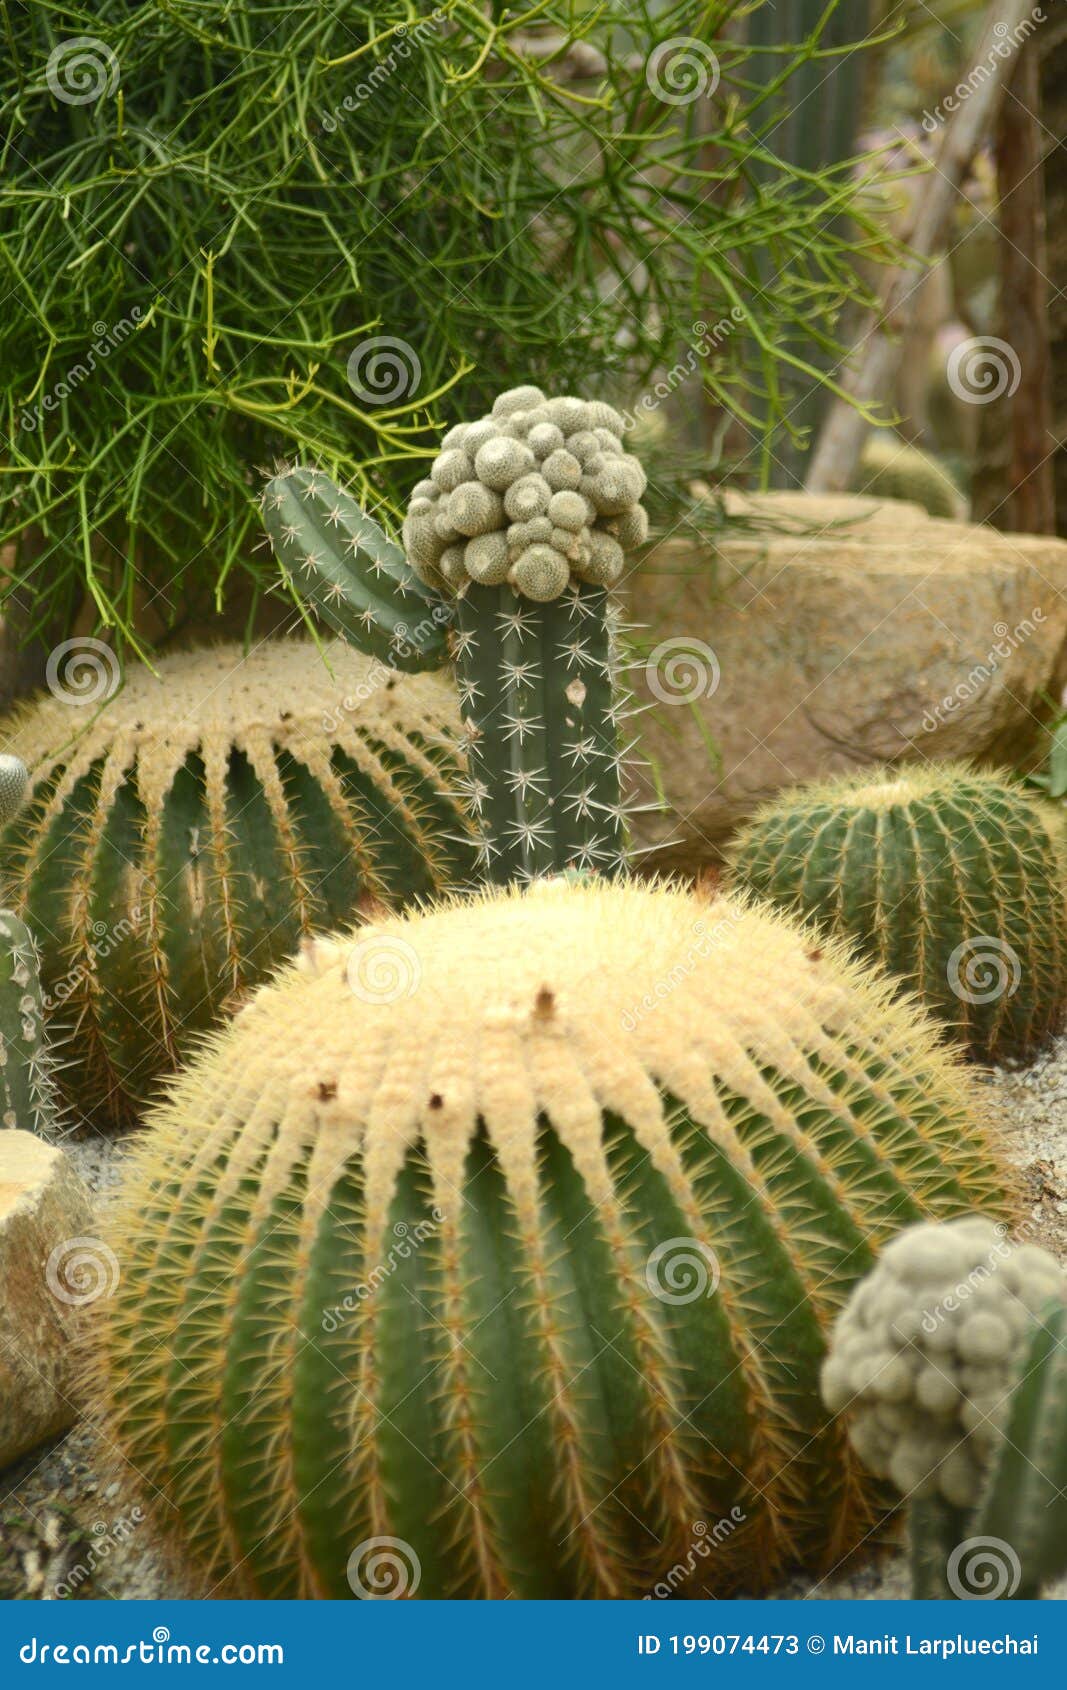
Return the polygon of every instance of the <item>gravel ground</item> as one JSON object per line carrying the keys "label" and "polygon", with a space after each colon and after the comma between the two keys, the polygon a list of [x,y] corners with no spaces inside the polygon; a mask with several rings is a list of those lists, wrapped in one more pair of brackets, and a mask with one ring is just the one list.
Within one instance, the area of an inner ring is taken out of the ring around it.
{"label": "gravel ground", "polygon": [[[82,1424],[47,1449],[37,1451],[0,1476],[0,1595],[77,1595],[84,1598],[157,1599],[190,1595],[152,1538],[150,1524],[140,1518],[137,1501],[98,1450],[92,1429]],[[1029,1211],[1039,1241],[1067,1262],[1067,1038],[1063,1038],[1029,1069],[993,1072],[988,1082],[992,1114],[1007,1142],[1008,1155],[1022,1172]],[[788,1582],[775,1594],[789,1599],[906,1598],[910,1590],[903,1556],[892,1551],[825,1578],[815,1586],[801,1576]],[[66,1142],[67,1151],[90,1188],[103,1197],[120,1176],[122,1142],[95,1137]],[[1067,1580],[1048,1593],[1067,1598]]]}

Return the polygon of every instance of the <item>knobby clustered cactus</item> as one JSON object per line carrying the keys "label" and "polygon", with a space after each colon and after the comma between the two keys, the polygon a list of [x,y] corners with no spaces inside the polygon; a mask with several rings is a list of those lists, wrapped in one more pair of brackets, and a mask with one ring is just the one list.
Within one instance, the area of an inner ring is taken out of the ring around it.
{"label": "knobby clustered cactus", "polygon": [[1032,1053],[1060,1028],[1067,1005],[1067,863],[1062,816],[1008,780],[958,764],[875,770],[796,789],[771,800],[735,838],[728,853],[731,879],[785,909],[815,918],[831,933],[854,940],[869,959],[902,980],[981,1059],[1019,1058]]}
{"label": "knobby clustered cactus", "polygon": [[873,1271],[857,1286],[836,1324],[822,1375],[823,1396],[832,1412],[848,1411],[852,1444],[873,1473],[888,1478],[911,1505],[915,1595],[929,1597],[981,1595],[982,1561],[966,1562],[984,1547],[1002,1558],[983,1575],[998,1585],[984,1594],[1037,1596],[1044,1581],[1067,1568],[1067,1276],[1047,1250],[1033,1244],[1012,1245],[1006,1229],[978,1216],[910,1227],[887,1245]]}
{"label": "knobby clustered cactus", "polygon": [[459,717],[447,685],[434,675],[404,677],[338,643],[324,658],[310,641],[278,639],[250,652],[225,644],[162,658],[157,672],[134,670],[121,690],[73,723],[71,705],[49,694],[24,706],[6,725],[9,741],[33,768],[29,798],[3,835],[2,850],[18,913],[41,935],[43,980],[52,1028],[71,1037],[61,1081],[79,1116],[123,1122],[222,1012],[294,950],[303,934],[353,917],[364,904],[399,903],[443,889],[473,872],[474,846],[454,786],[461,769]]}

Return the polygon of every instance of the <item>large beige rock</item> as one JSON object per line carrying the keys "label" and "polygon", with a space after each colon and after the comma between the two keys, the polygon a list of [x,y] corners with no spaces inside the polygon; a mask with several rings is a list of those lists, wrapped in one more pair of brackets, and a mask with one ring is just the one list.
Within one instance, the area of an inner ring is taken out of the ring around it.
{"label": "large beige rock", "polygon": [[1000,534],[993,529],[931,519],[916,505],[862,498],[769,494],[754,498],[731,495],[729,509],[759,525],[758,531],[733,534],[714,550],[674,538],[658,546],[627,584],[625,615],[643,627],[641,639],[650,659],[635,670],[634,685],[639,702],[653,705],[635,723],[650,769],[636,772],[640,797],[648,803],[665,793],[670,812],[637,817],[638,842],[661,847],[648,866],[692,868],[715,861],[728,834],[763,801],[791,783],[880,761],[970,757],[987,764],[1018,763],[1035,750],[1045,693],[1058,697],[1067,674],[1067,542]]}
{"label": "large beige rock", "polygon": [[114,1255],[93,1235],[89,1194],[64,1153],[26,1131],[0,1130],[0,1467],[71,1424],[76,1415],[72,1395],[71,1341],[77,1310],[108,1290]]}

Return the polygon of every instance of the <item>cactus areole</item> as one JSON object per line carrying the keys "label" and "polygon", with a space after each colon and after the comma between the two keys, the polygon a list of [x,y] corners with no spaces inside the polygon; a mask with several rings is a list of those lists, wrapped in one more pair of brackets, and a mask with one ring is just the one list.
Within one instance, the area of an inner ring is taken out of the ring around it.
{"label": "cactus areole", "polygon": [[107,1236],[120,1267],[114,1296],[96,1305],[98,1379],[109,1430],[209,1589],[269,1597],[611,1597],[760,1591],[790,1565],[825,1570],[878,1526],[881,1498],[817,1391],[826,1336],[850,1290],[884,1242],[910,1220],[1003,1209],[1005,1180],[973,1118],[968,1078],[924,1022],[839,952],[795,924],[739,900],[700,903],[678,888],[559,878],[473,896],[319,941],[256,995],[174,1086],[137,1147]]}
{"label": "cactus areole", "polygon": [[615,694],[614,626],[607,592],[621,577],[626,552],[648,538],[644,470],[622,445],[623,419],[609,404],[569,396],[551,398],[526,385],[500,395],[487,417],[451,429],[426,478],[415,485],[403,526],[404,553],[322,472],[298,469],[274,479],[264,495],[264,521],[290,588],[357,647],[406,669],[437,666],[448,649],[455,663],[467,739],[469,774],[462,789],[480,838],[482,876],[501,885],[571,869],[617,874],[625,865],[625,819],[618,740],[624,700]]}

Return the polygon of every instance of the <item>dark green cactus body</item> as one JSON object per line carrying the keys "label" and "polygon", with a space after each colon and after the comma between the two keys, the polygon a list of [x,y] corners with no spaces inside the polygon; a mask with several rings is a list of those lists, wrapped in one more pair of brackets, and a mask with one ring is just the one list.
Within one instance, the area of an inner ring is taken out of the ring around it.
{"label": "dark green cactus body", "polygon": [[606,592],[602,589],[579,585],[545,605],[520,597],[507,585],[494,588],[471,585],[458,601],[454,644],[461,704],[468,736],[469,779],[464,783],[469,810],[481,833],[483,874],[489,882],[501,885],[572,868],[614,873],[623,863],[623,822]]}
{"label": "dark green cactus body", "polygon": [[1067,914],[1064,896],[1064,853],[1058,818],[1015,786],[964,767],[935,766],[921,770],[881,771],[786,793],[764,808],[736,839],[729,854],[732,879],[789,911],[817,917],[831,932],[855,940],[868,957],[902,980],[982,1058],[1020,1057],[1040,1046],[1060,1026],[1067,997]]}
{"label": "dark green cactus body", "polygon": [[403,552],[355,502],[319,470],[299,468],[271,480],[263,495],[263,521],[288,584],[335,630],[369,656],[398,669],[411,672],[438,667],[447,659],[445,633],[451,617],[447,603],[427,590],[411,570]]}
{"label": "dark green cactus body", "polygon": [[914,1597],[929,1599],[982,1597],[1030,1599],[1040,1596],[1045,1585],[1067,1572],[1067,1306],[1057,1301],[1038,1324],[1020,1370],[1002,1440],[985,1492],[972,1512],[961,1510],[936,1497],[913,1504],[910,1513]]}

